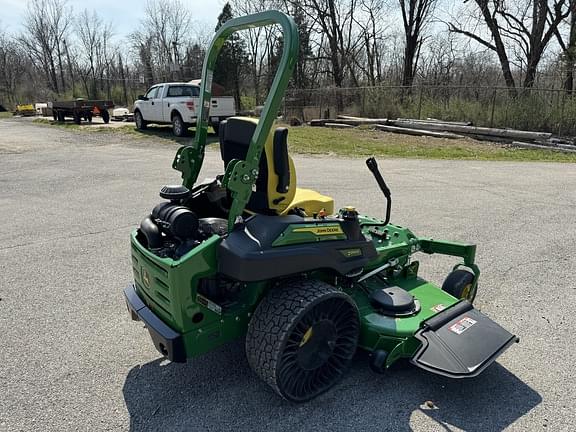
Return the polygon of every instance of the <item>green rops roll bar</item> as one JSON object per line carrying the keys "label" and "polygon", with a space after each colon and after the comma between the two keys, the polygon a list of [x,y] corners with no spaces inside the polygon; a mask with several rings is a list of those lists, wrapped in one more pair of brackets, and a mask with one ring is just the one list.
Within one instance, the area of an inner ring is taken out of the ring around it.
{"label": "green rops roll bar", "polygon": [[203,162],[206,142],[213,74],[219,52],[230,35],[240,30],[277,24],[283,28],[283,51],[279,66],[267,98],[258,124],[250,142],[246,160],[233,160],[227,165],[223,181],[224,186],[230,190],[233,200],[230,210],[227,229],[231,230],[238,216],[242,214],[250,198],[253,186],[257,178],[260,158],[267,138],[278,111],[298,56],[299,40],[297,27],[292,18],[279,11],[269,11],[228,20],[215,34],[204,60],[201,82],[200,97],[200,112],[197,119],[195,139],[192,145],[180,147],[173,162],[173,168],[182,172],[183,184],[190,189],[194,186]]}

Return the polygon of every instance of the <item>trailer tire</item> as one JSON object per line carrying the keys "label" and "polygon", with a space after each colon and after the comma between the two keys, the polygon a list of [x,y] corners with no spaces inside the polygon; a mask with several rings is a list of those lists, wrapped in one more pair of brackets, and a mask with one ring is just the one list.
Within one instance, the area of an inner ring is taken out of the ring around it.
{"label": "trailer tire", "polygon": [[134,119],[136,126],[137,130],[146,130],[148,126],[148,125],[147,121],[145,121],[140,111],[136,110],[134,113]]}
{"label": "trailer tire", "polygon": [[342,291],[322,281],[305,279],[294,279],[270,290],[258,305],[248,326],[246,341],[246,355],[251,368],[282,397],[293,402],[305,402],[332,388],[345,374],[356,351],[360,330],[358,310],[353,300]]}
{"label": "trailer tire", "polygon": [[53,110],[52,112],[53,118],[54,121],[58,121],[58,115],[57,111]]}
{"label": "trailer tire", "polygon": [[187,132],[187,127],[179,113],[174,113],[172,116],[172,126],[173,134],[178,137],[182,137],[186,136]]}
{"label": "trailer tire", "polygon": [[80,113],[75,112],[73,115],[73,120],[76,125],[80,125],[82,120],[81,115]]}
{"label": "trailer tire", "polygon": [[57,121],[62,123],[63,122],[65,121],[65,116],[63,112],[59,111],[57,113]]}
{"label": "trailer tire", "polygon": [[109,113],[105,108],[101,113],[102,118],[105,124],[108,124],[110,120],[110,116]]}

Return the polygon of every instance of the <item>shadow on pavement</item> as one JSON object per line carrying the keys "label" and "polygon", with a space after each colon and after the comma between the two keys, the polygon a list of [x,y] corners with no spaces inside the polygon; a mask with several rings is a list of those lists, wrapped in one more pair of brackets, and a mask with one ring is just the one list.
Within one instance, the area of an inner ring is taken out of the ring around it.
{"label": "shadow on pavement", "polygon": [[[410,420],[417,410],[428,416],[427,423],[432,423],[434,430],[451,430],[453,426],[468,431],[502,430],[530,411],[542,401],[540,395],[499,364],[494,364],[479,377],[465,380],[452,380],[431,374],[409,366],[395,369],[384,375],[375,375],[368,369],[366,353],[359,353],[345,379],[329,392],[306,404],[297,405],[284,401],[252,373],[244,356],[243,343],[237,342],[184,364],[167,363],[162,358],[133,368],[126,377],[123,392],[130,419],[130,430],[200,430],[204,431],[235,430],[263,431],[286,430],[292,431],[307,430],[411,431]],[[439,408],[425,411],[421,407],[429,399]]]}

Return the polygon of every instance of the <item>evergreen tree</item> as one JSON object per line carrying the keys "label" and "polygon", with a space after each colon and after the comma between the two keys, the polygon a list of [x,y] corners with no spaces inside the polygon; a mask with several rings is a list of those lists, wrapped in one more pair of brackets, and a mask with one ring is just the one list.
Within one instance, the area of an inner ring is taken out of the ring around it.
{"label": "evergreen tree", "polygon": [[[241,110],[240,86],[243,72],[247,63],[247,55],[244,41],[235,33],[230,36],[225,43],[222,48],[217,59],[213,77],[214,81],[223,86],[227,92],[231,92],[235,99],[237,108]],[[218,22],[215,30],[218,31],[225,22],[233,18],[233,12],[229,3],[226,3],[218,17]]]}

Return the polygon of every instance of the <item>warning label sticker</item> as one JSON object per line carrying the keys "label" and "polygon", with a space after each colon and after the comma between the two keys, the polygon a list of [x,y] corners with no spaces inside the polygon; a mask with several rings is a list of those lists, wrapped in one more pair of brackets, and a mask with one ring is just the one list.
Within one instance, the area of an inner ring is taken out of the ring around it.
{"label": "warning label sticker", "polygon": [[438,312],[437,313],[442,311],[442,310],[446,309],[446,306],[443,304],[438,304],[434,306],[430,309],[434,312]]}
{"label": "warning label sticker", "polygon": [[468,317],[464,317],[452,325],[449,329],[453,332],[459,335],[463,333],[475,324],[478,322]]}
{"label": "warning label sticker", "polygon": [[204,306],[210,310],[220,315],[222,314],[222,307],[203,296],[199,294],[197,294],[196,300],[198,304],[200,304]]}

